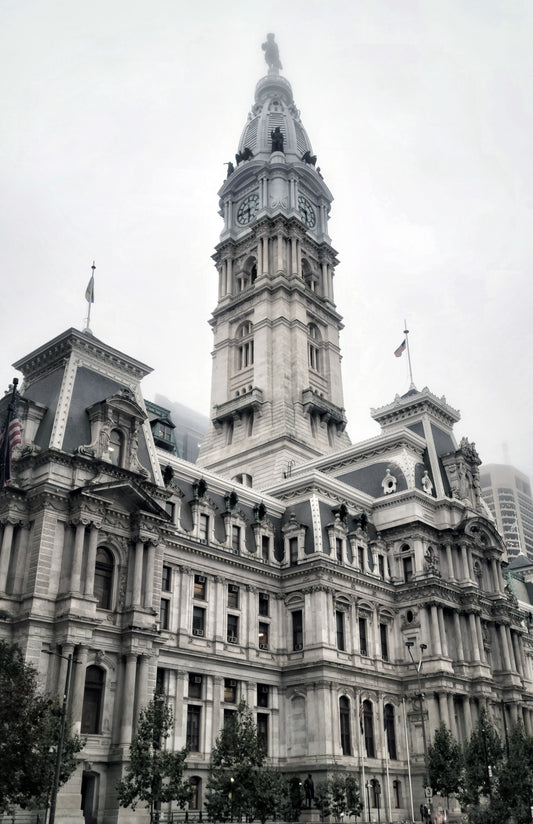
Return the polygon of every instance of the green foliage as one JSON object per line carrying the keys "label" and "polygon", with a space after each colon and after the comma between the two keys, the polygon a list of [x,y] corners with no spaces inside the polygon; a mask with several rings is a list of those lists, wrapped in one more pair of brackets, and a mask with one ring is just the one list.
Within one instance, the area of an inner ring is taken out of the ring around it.
{"label": "green foliage", "polygon": [[438,792],[447,797],[453,793],[457,793],[461,787],[463,768],[463,754],[459,744],[443,721],[436,731],[433,744],[428,747],[428,761],[429,783],[434,792]]}
{"label": "green foliage", "polygon": [[277,806],[277,815],[280,820],[289,822],[298,821],[305,800],[303,786],[299,777],[295,775],[283,777],[280,789],[280,793]]}
{"label": "green foliage", "polygon": [[336,773],[325,781],[318,782],[315,789],[315,805],[320,810],[322,819],[330,815],[337,821],[343,816],[359,816],[362,810],[362,806],[358,783],[353,774],[346,774]]}
{"label": "green foliage", "polygon": [[186,748],[176,752],[164,749],[164,741],[169,737],[173,724],[173,715],[162,694],[157,694],[139,714],[137,729],[130,747],[130,762],[128,771],[124,779],[118,784],[118,796],[120,805],[134,810],[139,802],[143,802],[150,811],[150,822],[157,820],[161,803],[175,802],[182,808],[190,797],[190,787],[188,782],[183,780],[187,752]]}
{"label": "green foliage", "polygon": [[501,810],[505,810],[509,816],[513,816],[516,822],[530,822],[531,818],[530,811],[531,800],[533,800],[533,740],[526,735],[522,725],[516,725],[510,732],[508,741],[509,747],[509,755],[503,759],[496,771],[496,776],[494,798]]}
{"label": "green foliage", "polygon": [[283,786],[281,778],[277,772],[264,766],[265,754],[258,741],[256,725],[252,714],[245,701],[241,701],[234,715],[225,725],[218,737],[211,754],[210,776],[207,783],[206,806],[207,817],[212,821],[234,819],[240,820],[243,815],[250,822],[257,818],[263,821],[273,816],[280,805],[280,799],[283,794]]}
{"label": "green foliage", "polygon": [[[61,708],[56,698],[40,695],[37,690],[37,675],[35,669],[25,663],[20,648],[2,641],[0,645],[0,813],[16,805],[23,807],[43,807],[47,805],[55,774],[57,748],[61,722]],[[81,739],[66,732],[64,738],[60,776],[60,786],[68,779],[76,765],[76,753],[82,749],[84,743]]]}
{"label": "green foliage", "polygon": [[498,734],[486,710],[482,708],[478,721],[464,750],[464,780],[461,795],[462,804],[478,806],[481,796],[490,796],[492,789],[492,783],[489,773],[489,766],[494,771],[501,762],[503,753],[501,742]]}

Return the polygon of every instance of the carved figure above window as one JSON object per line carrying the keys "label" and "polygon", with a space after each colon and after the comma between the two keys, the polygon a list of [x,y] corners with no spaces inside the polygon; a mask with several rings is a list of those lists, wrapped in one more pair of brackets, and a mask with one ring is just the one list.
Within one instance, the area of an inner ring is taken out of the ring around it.
{"label": "carved figure above window", "polygon": [[382,482],[383,494],[391,494],[396,492],[397,482],[396,477],[391,474],[390,467],[388,466],[386,474]]}

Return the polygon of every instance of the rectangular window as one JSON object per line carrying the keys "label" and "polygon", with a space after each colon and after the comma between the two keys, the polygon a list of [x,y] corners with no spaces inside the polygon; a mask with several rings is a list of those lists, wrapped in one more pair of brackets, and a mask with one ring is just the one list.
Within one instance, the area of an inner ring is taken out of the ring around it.
{"label": "rectangular window", "polygon": [[204,636],[205,630],[205,609],[199,607],[193,606],[193,624],[192,629],[193,631],[193,635],[200,636]]}
{"label": "rectangular window", "polygon": [[344,612],[340,611],[336,611],[336,638],[337,648],[340,650],[345,650],[345,643],[344,620]]}
{"label": "rectangular window", "polygon": [[199,575],[194,575],[194,598],[202,600],[206,600],[206,580],[205,576]]}
{"label": "rectangular window", "polygon": [[268,685],[258,684],[257,687],[257,706],[262,707],[269,707],[269,697],[270,689]]}
{"label": "rectangular window", "polygon": [[169,501],[165,502],[165,510],[166,512],[170,517],[173,523],[174,521],[175,509],[175,505],[172,501]]}
{"label": "rectangular window", "polygon": [[170,600],[165,598],[160,600],[160,628],[163,630],[169,630],[170,601]]}
{"label": "rectangular window", "polygon": [[403,560],[404,582],[408,582],[412,579],[413,575],[413,566],[412,557],[406,557]]}
{"label": "rectangular window", "polygon": [[382,660],[389,661],[388,650],[388,638],[387,625],[383,623],[380,623],[380,630],[381,652]]}
{"label": "rectangular window", "polygon": [[265,593],[259,593],[259,600],[258,611],[260,616],[269,616],[269,595]]}
{"label": "rectangular window", "polygon": [[189,705],[187,709],[187,722],[186,743],[190,752],[200,752],[200,735],[201,713],[201,706]]}
{"label": "rectangular window", "polygon": [[259,622],[259,648],[265,650],[269,648],[269,623]]}
{"label": "rectangular window", "polygon": [[292,566],[297,565],[298,561],[298,537],[293,537],[289,539],[289,547],[290,565]]}
{"label": "rectangular window", "polygon": [[223,718],[223,723],[224,727],[227,727],[235,717],[236,715],[236,711],[231,709],[224,709]]}
{"label": "rectangular window", "polygon": [[163,565],[162,572],[162,583],[161,587],[162,591],[169,592],[171,591],[172,577],[172,571],[169,566]]}
{"label": "rectangular window", "polygon": [[301,610],[292,612],[292,620],[293,642],[293,650],[301,650],[303,647],[303,614]]}
{"label": "rectangular window", "polygon": [[263,562],[269,562],[270,542],[270,537],[264,534],[262,537],[261,549],[262,557]]}
{"label": "rectangular window", "polygon": [[359,632],[360,652],[363,656],[368,654],[367,639],[367,622],[365,618],[359,618]]}
{"label": "rectangular window", "polygon": [[339,563],[343,563],[343,541],[342,539],[337,537],[336,540],[336,558]]}
{"label": "rectangular window", "polygon": [[257,737],[258,743],[266,756],[268,753],[268,727],[269,715],[265,713],[257,713]]}
{"label": "rectangular window", "polygon": [[224,679],[224,702],[226,703],[237,704],[237,681],[232,679]]}
{"label": "rectangular window", "polygon": [[202,697],[202,684],[203,680],[201,675],[190,673],[189,677],[188,698],[201,699]]}
{"label": "rectangular window", "polygon": [[364,548],[360,546],[357,547],[358,566],[360,571],[364,571]]}
{"label": "rectangular window", "polygon": [[156,673],[156,692],[159,694],[167,694],[167,678],[168,670],[158,667]]}
{"label": "rectangular window", "polygon": [[228,614],[227,617],[227,641],[230,643],[237,643],[239,635],[239,616]]}
{"label": "rectangular window", "polygon": [[239,553],[240,551],[241,531],[241,527],[237,525],[232,525],[232,549],[234,553]]}
{"label": "rectangular window", "polygon": [[228,587],[228,608],[233,609],[239,609],[239,587],[235,585],[231,584]]}
{"label": "rectangular window", "polygon": [[209,537],[209,516],[203,513],[200,513],[199,522],[199,535],[200,539],[207,542]]}

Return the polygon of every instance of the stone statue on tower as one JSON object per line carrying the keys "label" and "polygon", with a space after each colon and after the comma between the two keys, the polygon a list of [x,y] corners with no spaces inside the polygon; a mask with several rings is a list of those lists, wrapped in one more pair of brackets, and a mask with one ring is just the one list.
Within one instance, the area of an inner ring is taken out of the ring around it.
{"label": "stone statue on tower", "polygon": [[277,44],[275,42],[275,35],[271,33],[268,33],[266,42],[261,45],[265,53],[265,59],[270,69],[282,70],[282,67],[279,57],[279,52]]}

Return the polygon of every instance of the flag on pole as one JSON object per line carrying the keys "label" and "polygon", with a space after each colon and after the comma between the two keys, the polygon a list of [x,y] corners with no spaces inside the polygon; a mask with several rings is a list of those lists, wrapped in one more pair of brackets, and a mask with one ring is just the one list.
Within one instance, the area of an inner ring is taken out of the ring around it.
{"label": "flag on pole", "polygon": [[359,710],[359,715],[360,731],[362,735],[364,732],[363,718],[364,712],[363,703],[361,700]]}
{"label": "flag on pole", "polygon": [[394,352],[395,357],[399,358],[400,357],[401,357],[406,348],[407,343],[405,337],[404,339],[400,345]]}
{"label": "flag on pole", "polygon": [[94,303],[94,272],[89,281],[86,289],[85,298],[88,303]]}
{"label": "flag on pole", "polygon": [[12,399],[8,408],[4,425],[0,438],[0,488],[4,488],[11,476],[11,461],[13,449],[22,443],[20,422],[18,416],[15,398],[17,379],[15,379],[14,383]]}

